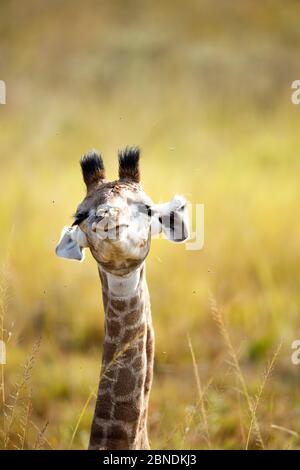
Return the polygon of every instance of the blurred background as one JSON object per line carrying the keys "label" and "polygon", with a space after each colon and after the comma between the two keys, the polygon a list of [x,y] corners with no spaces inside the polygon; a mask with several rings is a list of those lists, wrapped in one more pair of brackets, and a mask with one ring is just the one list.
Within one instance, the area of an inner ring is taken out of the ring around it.
{"label": "blurred background", "polygon": [[291,363],[291,342],[300,338],[299,301],[300,224],[299,219],[299,148],[300,108],[291,103],[291,83],[300,77],[298,56],[300,48],[299,1],[260,1],[180,0],[74,1],[0,1],[0,79],[7,83],[7,105],[0,105],[0,157],[1,335],[7,346],[7,364],[1,368],[1,447],[14,448],[86,449],[94,404],[94,392],[98,382],[103,335],[103,309],[96,265],[89,252],[83,264],[57,258],[54,252],[62,227],[68,224],[85,193],[78,162],[82,154],[93,147],[102,152],[110,179],[117,175],[117,149],[128,144],[142,147],[142,179],[145,191],[157,202],[170,199],[176,193],[184,194],[193,204],[205,204],[205,247],[199,251],[188,251],[183,247],[155,239],[146,264],[156,336],[155,377],[150,401],[149,428],[152,449],[187,449],[300,448],[300,420],[299,381],[300,367]]}

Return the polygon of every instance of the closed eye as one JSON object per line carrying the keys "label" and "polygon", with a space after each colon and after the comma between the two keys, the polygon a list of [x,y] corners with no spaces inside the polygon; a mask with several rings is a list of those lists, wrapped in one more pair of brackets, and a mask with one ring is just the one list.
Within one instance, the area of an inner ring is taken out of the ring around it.
{"label": "closed eye", "polygon": [[72,225],[72,226],[79,225],[89,216],[89,212],[87,211],[83,211],[85,212],[76,212],[75,216],[74,214],[74,219],[75,219]]}
{"label": "closed eye", "polygon": [[153,214],[151,207],[152,206],[146,205],[145,206],[145,210],[146,208],[147,214],[150,218]]}
{"label": "closed eye", "polygon": [[139,202],[138,207],[139,212],[140,212],[147,215],[148,217],[152,217],[153,216],[153,212],[150,205],[144,204]]}
{"label": "closed eye", "polygon": [[148,217],[152,217],[153,216],[153,212],[152,207],[147,204],[139,204],[139,211],[143,213],[144,215],[145,213]]}

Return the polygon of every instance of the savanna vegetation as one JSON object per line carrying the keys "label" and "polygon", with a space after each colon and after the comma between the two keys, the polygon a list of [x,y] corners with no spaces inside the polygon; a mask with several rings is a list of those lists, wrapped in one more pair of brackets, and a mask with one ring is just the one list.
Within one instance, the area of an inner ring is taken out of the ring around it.
{"label": "savanna vegetation", "polygon": [[0,157],[1,335],[7,346],[7,364],[1,368],[0,448],[86,449],[99,373],[103,326],[103,313],[97,269],[90,253],[82,264],[56,258],[54,252],[62,227],[68,224],[85,191],[78,166],[79,157],[93,146],[102,152],[110,178],[116,177],[118,148],[131,143],[142,147],[142,177],[145,190],[157,202],[170,199],[174,193],[182,193],[193,203],[205,204],[205,246],[197,252],[156,239],[146,262],[156,336],[155,376],[149,411],[149,430],[153,449],[235,449],[300,448],[300,417],[299,382],[300,366],[291,364],[292,342],[300,337],[299,309],[300,221],[299,148],[300,108],[291,103],[291,82],[299,77],[300,31],[299,27],[300,3],[293,1],[213,0],[115,1],[0,1],[0,79],[7,83],[7,105],[0,105]]}

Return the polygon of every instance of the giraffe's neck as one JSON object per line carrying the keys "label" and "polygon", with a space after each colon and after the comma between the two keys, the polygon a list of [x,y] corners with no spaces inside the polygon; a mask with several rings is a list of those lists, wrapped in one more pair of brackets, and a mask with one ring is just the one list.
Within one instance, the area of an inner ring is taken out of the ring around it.
{"label": "giraffe's neck", "polygon": [[154,341],[148,290],[145,277],[145,266],[143,265],[138,269],[126,276],[114,276],[99,269],[102,287],[105,316],[105,333],[101,375],[95,412],[91,431],[90,448],[110,450],[119,449],[134,449],[149,448],[146,424],[149,393],[152,381]]}

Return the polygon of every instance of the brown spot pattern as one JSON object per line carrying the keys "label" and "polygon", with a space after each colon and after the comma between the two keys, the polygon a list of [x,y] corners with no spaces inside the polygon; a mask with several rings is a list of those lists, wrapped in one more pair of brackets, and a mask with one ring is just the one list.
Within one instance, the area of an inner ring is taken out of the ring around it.
{"label": "brown spot pattern", "polygon": [[118,420],[122,420],[122,421],[131,423],[137,421],[139,417],[139,412],[138,408],[131,403],[127,404],[119,403],[115,408],[114,414],[114,418]]}
{"label": "brown spot pattern", "polygon": [[122,311],[125,309],[126,305],[126,304],[125,300],[119,299],[111,299],[111,305],[115,310]]}
{"label": "brown spot pattern", "polygon": [[107,320],[107,324],[106,322],[107,328],[107,332],[108,336],[112,337],[112,338],[116,337],[120,334],[121,328],[119,322],[118,322],[114,320]]}
{"label": "brown spot pattern", "polygon": [[[103,292],[103,298],[105,310],[105,333],[103,357],[103,365],[101,374],[99,396],[96,407],[91,433],[90,448],[95,448],[108,450],[143,449],[149,449],[147,430],[147,412],[149,393],[152,381],[153,355],[154,348],[149,301],[147,293],[143,286],[143,279],[144,273],[141,268],[140,284],[138,289],[139,294],[127,299],[111,297],[109,293]],[[106,274],[100,273],[104,291],[107,284]]]}
{"label": "brown spot pattern", "polygon": [[139,321],[141,314],[140,316],[140,312],[138,309],[134,309],[136,310],[131,311],[126,315],[125,320],[125,324],[132,325],[133,325],[138,322],[138,319]]}
{"label": "brown spot pattern", "polygon": [[124,367],[125,368],[120,369],[117,383],[114,386],[114,393],[118,396],[122,396],[127,395],[132,392],[134,391],[136,381],[134,376],[132,372],[128,368]]}

